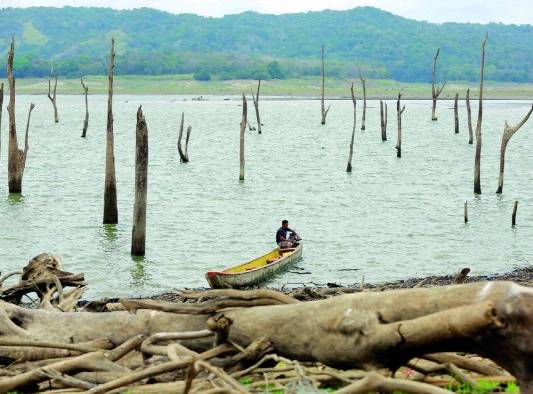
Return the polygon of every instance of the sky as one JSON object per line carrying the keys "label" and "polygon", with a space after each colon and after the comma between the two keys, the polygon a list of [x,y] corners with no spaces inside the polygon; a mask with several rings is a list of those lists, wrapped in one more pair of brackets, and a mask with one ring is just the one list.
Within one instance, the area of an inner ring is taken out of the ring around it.
{"label": "sky", "polygon": [[233,14],[251,10],[266,13],[278,14],[311,11],[317,11],[325,9],[343,10],[361,6],[373,6],[406,17],[414,19],[440,23],[445,22],[465,22],[482,23],[495,22],[521,24],[533,24],[533,0],[379,0],[0,0],[0,7],[60,6],[89,6],[110,7],[120,9],[128,9],[142,7],[151,7],[174,13],[194,13],[199,15],[220,17],[226,14]]}

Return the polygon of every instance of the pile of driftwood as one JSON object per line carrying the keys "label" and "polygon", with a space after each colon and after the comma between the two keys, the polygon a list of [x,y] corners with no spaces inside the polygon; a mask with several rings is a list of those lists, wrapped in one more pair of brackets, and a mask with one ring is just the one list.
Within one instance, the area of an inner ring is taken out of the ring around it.
{"label": "pile of driftwood", "polygon": [[338,388],[337,393],[393,392],[439,394],[450,393],[449,389],[466,383],[474,388],[483,380],[505,383],[517,381],[523,393],[533,393],[533,289],[508,282],[484,282],[451,286],[384,291],[365,291],[304,302],[292,295],[266,289],[242,291],[234,290],[182,291],[182,302],[131,299],[100,305],[109,312],[86,312],[93,303],[82,306],[77,302],[84,289],[83,275],[74,275],[61,270],[58,259],[45,253],[34,259],[22,270],[20,282],[10,287],[0,287],[0,392],[169,393],[262,393],[277,389],[289,393],[313,393],[324,387]]}

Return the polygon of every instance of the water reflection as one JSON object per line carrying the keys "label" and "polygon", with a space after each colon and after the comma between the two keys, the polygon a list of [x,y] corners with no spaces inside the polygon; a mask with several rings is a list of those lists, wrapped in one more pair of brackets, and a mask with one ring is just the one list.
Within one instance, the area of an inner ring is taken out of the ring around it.
{"label": "water reflection", "polygon": [[144,286],[150,277],[148,270],[145,270],[152,262],[144,256],[130,256],[134,264],[130,269],[131,279],[130,286],[135,287],[140,287]]}
{"label": "water reflection", "polygon": [[113,242],[117,240],[117,233],[118,235],[117,225],[113,224],[105,224],[102,226],[103,234],[104,236],[107,241],[109,241]]}
{"label": "water reflection", "polygon": [[20,193],[9,193],[7,199],[8,204],[12,205],[16,205],[23,204],[25,201],[25,196]]}

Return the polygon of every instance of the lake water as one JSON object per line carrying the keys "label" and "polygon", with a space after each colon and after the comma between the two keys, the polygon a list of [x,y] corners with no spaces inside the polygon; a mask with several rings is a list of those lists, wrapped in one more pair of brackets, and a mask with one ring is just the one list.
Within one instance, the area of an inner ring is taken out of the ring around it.
{"label": "lake water", "polygon": [[[351,101],[332,101],[327,126],[320,125],[320,102],[315,100],[262,100],[263,135],[246,131],[246,181],[238,182],[240,102],[211,98],[207,101],[183,101],[183,97],[161,96],[116,96],[114,101],[115,121],[115,146],[119,215],[118,226],[102,226],[106,116],[106,96],[90,96],[90,119],[87,139],[80,138],[84,111],[83,96],[58,96],[60,124],[54,124],[51,104],[45,96],[18,96],[17,101],[19,137],[22,141],[29,102],[36,102],[30,130],[30,147],[21,196],[7,196],[7,96],[4,104],[0,166],[0,272],[21,268],[32,257],[44,251],[60,255],[68,272],[84,272],[89,285],[85,297],[148,295],[179,287],[205,286],[204,273],[251,259],[274,247],[274,233],[284,217],[305,239],[304,258],[292,270],[276,278],[270,285],[335,282],[345,284],[381,281],[433,274],[450,274],[469,266],[474,274],[500,272],[530,264],[533,208],[533,119],[515,135],[508,146],[504,195],[496,195],[500,141],[505,119],[514,124],[524,116],[531,103],[518,101],[486,102],[484,111],[482,165],[482,196],[473,196],[474,145],[468,145],[465,102],[460,103],[460,134],[454,134],[452,101],[438,102],[438,122],[431,122],[430,101],[404,101],[402,159],[395,158],[396,122],[395,102],[389,101],[389,142],[380,141],[379,102],[368,101],[367,130],[361,132],[359,107],[352,175],[345,172],[353,115]],[[134,183],[135,113],[142,103],[149,130],[149,184],[146,258],[131,258],[130,249]],[[189,164],[180,163],[176,145],[180,111],[185,111],[186,125],[192,125]],[[519,200],[517,228],[510,228],[513,200]],[[463,202],[469,201],[470,224],[463,224]],[[256,122],[251,102],[249,120]],[[475,121],[478,102],[472,102]]]}

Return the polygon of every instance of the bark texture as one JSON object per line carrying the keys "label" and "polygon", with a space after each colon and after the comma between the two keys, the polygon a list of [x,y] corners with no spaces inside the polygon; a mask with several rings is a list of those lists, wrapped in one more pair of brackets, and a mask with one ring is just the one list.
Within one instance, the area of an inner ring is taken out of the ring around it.
{"label": "bark texture", "polygon": [[469,131],[469,139],[468,143],[473,145],[473,131],[471,114],[470,95],[470,89],[467,89],[466,98],[467,118],[468,127]]}
{"label": "bark texture", "polygon": [[243,93],[242,98],[242,117],[240,127],[240,146],[239,153],[240,165],[239,180],[244,182],[245,176],[245,133],[247,121],[247,101],[245,96]]}
{"label": "bark texture", "polygon": [[117,194],[115,168],[114,143],[113,120],[113,112],[112,108],[113,96],[113,88],[114,68],[115,52],[114,48],[115,42],[112,38],[109,61],[108,82],[108,100],[107,121],[106,144],[106,158],[105,179],[104,202],[103,224],[118,224]]}
{"label": "bark texture", "polygon": [[475,131],[476,143],[475,159],[474,178],[474,194],[481,194],[480,166],[481,156],[482,137],[481,132],[482,123],[483,101],[484,68],[485,62],[485,49],[488,36],[486,33],[484,40],[482,44],[482,51],[480,73],[480,89],[479,96],[478,115],[476,127]]}
{"label": "bark texture", "polygon": [[500,194],[503,190],[504,173],[505,161],[505,157],[507,145],[512,136],[526,123],[530,116],[533,111],[533,104],[530,109],[523,119],[519,123],[514,126],[510,126],[506,120],[502,137],[500,152],[500,164],[499,175],[498,188],[496,193]]}
{"label": "bark texture", "polygon": [[252,90],[252,94],[253,102],[254,106],[256,115],[257,125],[257,130],[260,135],[262,132],[261,126],[262,126],[260,118],[259,107],[259,98],[261,82],[261,79],[258,80],[257,89],[255,95],[254,94]]}
{"label": "bark texture", "polygon": [[398,94],[397,105],[397,145],[396,143],[397,157],[401,159],[402,151],[402,115],[405,109],[405,105],[404,104],[401,108],[401,94]]}
{"label": "bark texture", "polygon": [[351,140],[349,154],[348,162],[346,171],[349,173],[353,172],[352,171],[352,163],[353,151],[355,135],[356,125],[356,100],[354,92],[354,85],[352,82],[351,87],[351,94],[352,102],[354,107],[353,109],[354,113],[353,126]]}
{"label": "bark texture", "polygon": [[321,123],[322,125],[326,124],[326,117],[329,111],[330,107],[329,105],[327,109],[325,107],[325,74],[324,53],[324,45],[322,45],[321,48]]}
{"label": "bark texture", "polygon": [[[48,81],[48,95],[47,95],[51,102],[53,106],[54,115],[54,119],[55,123],[58,123],[59,121],[57,106],[57,100],[56,96],[57,86],[57,73],[58,72],[54,73],[53,67],[52,67]],[[54,78],[54,85],[52,90],[51,83],[51,79]]]}
{"label": "bark texture", "polygon": [[80,78],[80,79],[82,87],[84,92],[85,102],[85,115],[81,137],[85,138],[87,132],[89,119],[88,100],[88,86],[86,86],[84,82],[83,77]]}
{"label": "bark texture", "polygon": [[435,55],[433,60],[432,77],[432,121],[437,121],[436,108],[437,100],[445,86],[446,82],[445,80],[440,87],[437,85],[436,78],[436,68],[438,57],[440,53],[440,48],[438,48]]}
{"label": "bark texture", "polygon": [[148,166],[148,131],[146,122],[142,110],[142,106],[140,106],[137,112],[136,137],[136,151],[135,174],[135,197],[133,213],[133,221],[131,255],[143,256],[145,253],[146,225],[147,186]]}

